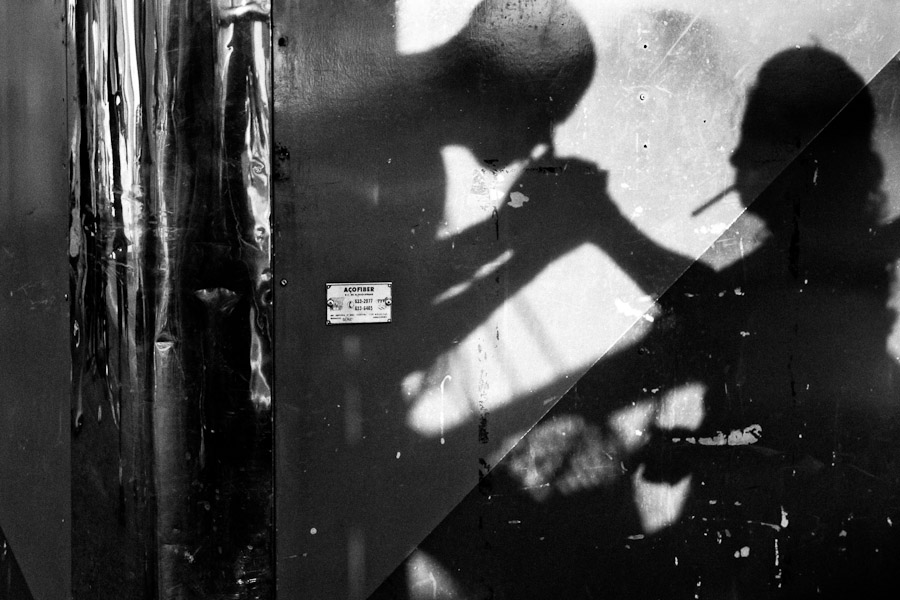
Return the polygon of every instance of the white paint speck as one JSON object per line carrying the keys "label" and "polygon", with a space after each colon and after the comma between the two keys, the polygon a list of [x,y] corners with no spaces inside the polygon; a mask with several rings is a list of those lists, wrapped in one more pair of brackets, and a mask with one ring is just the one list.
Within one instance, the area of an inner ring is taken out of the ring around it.
{"label": "white paint speck", "polygon": [[396,459],[400,459],[401,455],[401,452],[398,451],[396,454]]}
{"label": "white paint speck", "polygon": [[318,533],[317,528],[314,527],[310,529],[310,533],[311,535],[315,535]]}
{"label": "white paint speck", "polygon": [[789,523],[788,514],[784,507],[782,505],[781,510],[781,520],[780,524],[782,528],[784,528],[788,527]]}
{"label": "white paint speck", "polygon": [[445,403],[445,383],[452,380],[451,375],[447,374],[442,380],[440,386],[441,399],[440,408],[440,429],[441,435],[440,440],[440,444],[443,445],[445,444],[444,432],[445,426],[444,403]]}
{"label": "white paint speck", "polygon": [[741,558],[745,558],[749,557],[750,553],[750,549],[748,546],[744,546],[739,550],[734,552],[734,556],[736,559]]}
{"label": "white paint speck", "polygon": [[734,294],[738,296],[741,296],[745,295],[742,290],[743,289],[739,287],[734,290]]}
{"label": "white paint speck", "polygon": [[642,318],[648,322],[654,322],[654,317],[642,310],[633,307],[626,302],[618,298],[613,301],[617,310],[617,311],[626,316]]}

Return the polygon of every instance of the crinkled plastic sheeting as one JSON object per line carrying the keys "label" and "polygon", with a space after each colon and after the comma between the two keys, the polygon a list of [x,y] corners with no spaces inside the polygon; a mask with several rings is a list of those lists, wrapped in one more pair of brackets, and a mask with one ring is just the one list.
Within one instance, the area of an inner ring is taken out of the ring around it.
{"label": "crinkled plastic sheeting", "polygon": [[73,591],[76,598],[267,598],[273,594],[271,342],[270,147],[270,10],[268,2],[229,0],[70,0],[68,10],[71,114],[71,332],[73,403]]}

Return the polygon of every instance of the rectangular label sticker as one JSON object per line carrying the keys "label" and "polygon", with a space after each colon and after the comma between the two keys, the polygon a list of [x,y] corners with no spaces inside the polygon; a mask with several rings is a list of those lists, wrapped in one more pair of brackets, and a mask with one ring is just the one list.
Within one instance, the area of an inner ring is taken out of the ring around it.
{"label": "rectangular label sticker", "polygon": [[326,283],[326,325],[377,323],[390,323],[392,316],[392,282],[368,282],[364,283]]}

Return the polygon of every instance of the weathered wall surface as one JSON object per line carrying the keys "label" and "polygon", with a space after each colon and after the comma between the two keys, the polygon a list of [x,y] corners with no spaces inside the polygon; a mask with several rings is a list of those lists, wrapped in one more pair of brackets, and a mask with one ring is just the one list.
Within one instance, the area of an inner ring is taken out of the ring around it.
{"label": "weathered wall surface", "polygon": [[[532,2],[279,2],[274,6],[276,133],[282,171],[276,173],[277,338],[279,579],[283,588],[328,596],[364,597],[404,557],[586,371],[622,337],[621,349],[667,323],[661,295],[699,257],[701,268],[740,271],[743,258],[766,244],[766,219],[749,215],[741,222],[742,240],[727,234],[732,223],[798,154],[816,132],[758,144],[750,134],[779,128],[759,121],[747,128],[748,93],[763,66],[784,49],[818,44],[840,58],[851,84],[826,93],[834,115],[900,48],[893,2],[787,3],[754,1],[725,6],[699,2],[654,3]],[[604,407],[597,419],[575,415],[546,437],[551,449],[527,450],[516,465],[525,479],[511,486],[535,515],[547,514],[521,487],[551,485],[527,469],[528,462],[591,461],[561,452],[567,431],[594,452],[615,453],[583,431],[645,425],[620,402],[657,415],[663,404],[650,402],[657,385],[642,385],[632,366],[604,363],[603,372],[615,371],[639,386],[635,393],[591,387],[583,400]],[[327,326],[326,282],[393,282],[393,318],[391,324]],[[462,533],[434,563],[409,563],[414,583],[430,593],[433,573],[453,573],[454,551],[466,554],[478,533],[454,524]],[[720,353],[736,372],[743,362],[708,337],[690,346],[686,338],[668,337],[660,353]],[[668,381],[709,411],[716,403],[705,379]],[[884,219],[897,212],[895,167],[886,155]],[[563,487],[596,489],[603,477],[577,470]],[[629,535],[642,535],[677,519],[668,508]],[[687,433],[717,422],[695,408],[683,426]],[[636,456],[622,462],[636,470],[640,445],[620,431],[617,443]],[[612,486],[605,501],[635,506],[632,492]],[[672,498],[694,488],[667,472]],[[891,334],[889,313],[877,327],[883,348]],[[554,524],[576,536],[577,519]],[[500,536],[489,543],[516,545],[518,538]],[[479,512],[470,510],[462,519],[479,524]],[[698,214],[694,211],[712,197],[720,200]],[[735,154],[744,139],[748,158]],[[892,135],[880,128],[879,144]]]}
{"label": "weathered wall surface", "polygon": [[0,493],[0,525],[35,598],[42,600],[62,599],[68,596],[69,564],[69,487],[68,483],[69,437],[69,372],[66,257],[68,224],[65,29],[65,2],[14,0],[0,4],[0,287]]}
{"label": "weathered wall surface", "polygon": [[[8,543],[0,565],[36,598],[66,598],[70,592],[69,475],[79,484],[78,594],[271,596],[272,556],[277,556],[278,594],[319,598],[410,597],[684,596],[858,591],[897,572],[897,434],[896,217],[900,212],[897,2],[745,0],[733,6],[688,0],[666,3],[569,1],[279,0],[273,3],[274,140],[267,137],[267,2],[145,2],[139,18],[126,1],[71,2],[70,23],[70,62],[66,78],[66,3],[51,0],[0,4],[0,311],[0,530]],[[391,323],[328,326],[325,286],[331,282],[392,282]],[[275,383],[278,548],[272,549],[269,385]],[[276,276],[268,270],[269,150],[274,160]],[[268,330],[269,281],[275,281],[277,327]],[[70,416],[75,418],[77,468],[69,472]],[[94,304],[66,304],[71,267],[73,289]],[[155,84],[162,103],[141,102]]]}

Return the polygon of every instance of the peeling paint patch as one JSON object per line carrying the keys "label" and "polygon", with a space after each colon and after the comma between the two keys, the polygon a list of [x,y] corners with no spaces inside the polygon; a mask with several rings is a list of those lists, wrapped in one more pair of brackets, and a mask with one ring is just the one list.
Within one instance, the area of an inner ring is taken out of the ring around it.
{"label": "peeling paint patch", "polygon": [[520,208],[529,201],[529,197],[517,191],[515,191],[510,194],[510,202],[507,204],[513,208]]}
{"label": "peeling paint patch", "polygon": [[[709,446],[732,446],[751,445],[756,443],[762,436],[762,427],[758,424],[754,424],[739,430],[733,430],[726,435],[725,433],[720,431],[714,436],[697,438],[689,437],[684,439],[685,443]],[[682,438],[673,438],[673,442],[681,442]]]}

